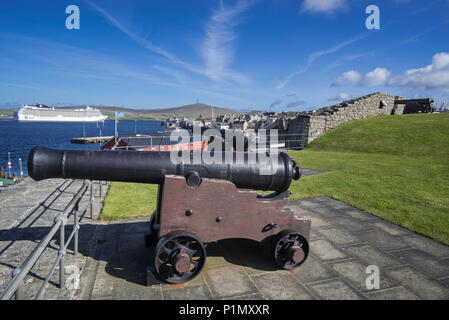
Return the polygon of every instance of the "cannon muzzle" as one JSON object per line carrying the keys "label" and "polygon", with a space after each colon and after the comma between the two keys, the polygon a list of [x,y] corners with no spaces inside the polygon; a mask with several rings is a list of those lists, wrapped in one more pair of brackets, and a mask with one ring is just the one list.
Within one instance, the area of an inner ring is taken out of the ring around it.
{"label": "cannon muzzle", "polygon": [[[35,180],[41,180],[51,178],[64,178],[132,182],[159,184],[163,182],[166,174],[184,176],[188,184],[193,186],[201,182],[201,178],[221,179],[230,181],[240,188],[258,190],[271,190],[279,192],[287,191],[292,181],[300,178],[301,172],[295,161],[283,152],[271,155],[261,160],[258,154],[227,152],[201,151],[194,151],[177,162],[173,161],[171,156],[172,152],[119,151],[67,150],[58,150],[37,146],[30,151],[28,159],[28,174]],[[223,160],[210,163],[204,156],[214,157]]]}

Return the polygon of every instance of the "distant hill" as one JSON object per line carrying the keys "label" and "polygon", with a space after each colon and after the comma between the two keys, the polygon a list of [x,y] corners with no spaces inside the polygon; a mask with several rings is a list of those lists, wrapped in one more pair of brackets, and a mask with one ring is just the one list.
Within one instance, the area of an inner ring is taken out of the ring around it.
{"label": "distant hill", "polygon": [[[211,118],[212,114],[212,107],[213,111],[214,117],[225,114],[242,114],[242,112],[230,109],[222,108],[200,103],[192,104],[172,108],[150,109],[135,109],[110,106],[92,106],[102,111],[103,114],[113,118],[115,111],[122,112],[125,114],[124,119],[143,119],[164,120],[169,117],[178,117],[197,118],[201,115],[205,118]],[[71,109],[83,107],[85,106],[69,106],[67,107],[61,107]]]}
{"label": "distant hill", "polygon": [[0,108],[0,119],[5,118],[13,118],[13,114],[14,110],[13,108]]}

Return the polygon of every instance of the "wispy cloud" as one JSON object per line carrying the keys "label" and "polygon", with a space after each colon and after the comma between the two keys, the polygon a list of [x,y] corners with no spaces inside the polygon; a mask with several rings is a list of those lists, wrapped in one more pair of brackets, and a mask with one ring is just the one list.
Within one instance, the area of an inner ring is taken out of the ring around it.
{"label": "wispy cloud", "polygon": [[205,63],[205,67],[189,63],[179,58],[174,54],[154,44],[149,40],[136,34],[124,26],[108,12],[101,7],[90,0],[85,0],[89,5],[103,16],[106,20],[141,46],[149,51],[165,58],[170,62],[177,65],[185,70],[204,76],[216,81],[232,80],[238,83],[247,83],[248,79],[245,75],[231,70],[230,67],[233,61],[234,52],[232,44],[236,37],[233,28],[239,23],[238,19],[240,14],[244,12],[255,1],[247,1],[239,0],[234,7],[225,8],[221,1],[219,10],[215,11],[205,28],[206,36],[200,51]]}
{"label": "wispy cloud", "polygon": [[113,25],[138,43],[145,48],[153,52],[163,56],[172,61],[181,64],[185,63],[179,59],[174,55],[159,47],[155,45],[148,40],[137,35],[126,28],[121,24],[111,15],[102,8],[93,2],[89,0],[85,0],[89,5],[101,14]]}
{"label": "wispy cloud", "polygon": [[[90,80],[108,80],[108,84],[119,85],[137,80],[139,84],[177,88],[203,96],[214,97],[240,104],[249,105],[255,102],[239,96],[248,89],[242,87],[236,88],[219,85],[215,86],[210,83],[205,84],[202,80],[191,79],[186,76],[186,81],[182,81],[183,72],[177,69],[154,65],[150,68],[143,68],[128,61],[124,62],[117,58],[113,58],[106,54],[58,42],[23,36],[15,34],[0,33],[0,40],[7,41],[14,39],[16,52],[26,55],[35,65],[45,64],[44,72],[52,78],[59,79],[60,83],[73,80],[73,77]],[[14,83],[10,81],[0,82],[0,86],[12,86],[30,89],[43,89],[31,84]],[[170,75],[172,79],[155,74],[156,70],[162,73]],[[73,93],[68,87],[64,94]],[[29,50],[30,46],[34,50]]]}
{"label": "wispy cloud", "polygon": [[[179,84],[175,82],[166,80],[128,62],[124,63],[118,59],[112,58],[108,55],[62,43],[21,36],[15,36],[16,41],[21,41],[22,52],[38,63],[45,63],[52,68],[45,68],[45,72],[56,75],[62,79],[77,77],[88,79],[109,80],[119,82],[128,78],[141,80],[154,85],[171,86],[173,87]],[[35,49],[31,51],[22,48],[31,46]]]}
{"label": "wispy cloud", "polygon": [[240,83],[244,83],[248,81],[247,77],[240,73],[231,70],[230,67],[234,59],[235,50],[232,44],[236,38],[234,29],[241,21],[240,15],[247,10],[255,1],[239,0],[234,6],[225,8],[221,0],[219,9],[215,11],[205,26],[205,31],[206,35],[200,50],[201,55],[205,61],[206,75],[212,79],[218,81],[222,81],[226,79],[230,79]]}
{"label": "wispy cloud", "polygon": [[290,74],[282,78],[280,82],[276,88],[279,90],[283,88],[289,81],[289,80],[298,75],[307,71],[311,67],[315,60],[323,56],[334,53],[340,50],[345,47],[363,39],[367,36],[367,34],[363,34],[356,37],[345,41],[338,44],[328,49],[315,52],[309,55],[308,60],[306,65],[297,71]]}
{"label": "wispy cloud", "polygon": [[201,74],[205,74],[202,68],[186,62],[180,59],[175,55],[169,52],[158,46],[154,45],[151,41],[136,34],[132,32],[121,24],[110,14],[101,7],[89,0],[85,0],[89,5],[106,18],[106,20],[118,29],[135,41],[141,46],[146,49],[156,54],[163,56],[171,62],[181,66],[186,69],[193,72]]}
{"label": "wispy cloud", "polygon": [[175,79],[179,82],[182,83],[186,83],[187,80],[187,76],[181,71],[175,69],[162,66],[158,65],[153,65],[152,67],[160,72],[169,76]]}
{"label": "wispy cloud", "polygon": [[350,99],[352,96],[350,94],[343,92],[341,93],[336,96],[329,99],[327,100],[330,101],[342,101]]}
{"label": "wispy cloud", "polygon": [[339,10],[343,10],[348,8],[347,0],[303,0],[301,7],[300,12],[321,13],[327,13],[329,14]]}
{"label": "wispy cloud", "polygon": [[298,101],[294,101],[287,104],[284,108],[286,109],[290,109],[298,107],[298,106],[306,104],[307,102],[303,100],[296,100]]}
{"label": "wispy cloud", "polygon": [[328,65],[324,70],[326,72],[327,72],[335,68],[340,66],[346,62],[348,61],[352,61],[358,59],[366,57],[371,57],[375,56],[375,52],[374,51],[370,51],[370,52],[355,54],[349,55],[335,61]]}
{"label": "wispy cloud", "polygon": [[428,27],[420,32],[414,35],[413,35],[406,39],[400,42],[399,41],[399,45],[407,44],[413,42],[418,42],[420,38],[424,36],[426,34],[440,28],[445,25],[449,23],[449,19],[446,19],[441,23]]}
{"label": "wispy cloud", "polygon": [[278,104],[282,103],[282,100],[277,100],[272,103],[270,104],[271,105],[267,108],[270,109],[276,106],[276,105],[280,105]]}
{"label": "wispy cloud", "polygon": [[4,82],[0,82],[0,86],[7,86],[20,88],[29,89],[40,89],[39,87],[26,84],[14,83]]}

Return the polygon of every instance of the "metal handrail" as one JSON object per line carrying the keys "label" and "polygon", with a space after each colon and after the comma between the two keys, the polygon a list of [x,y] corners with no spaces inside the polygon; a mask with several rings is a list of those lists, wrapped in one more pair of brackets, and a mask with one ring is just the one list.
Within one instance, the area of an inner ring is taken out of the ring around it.
{"label": "metal handrail", "polygon": [[[302,133],[282,133],[277,135],[279,143],[285,143],[285,148],[288,150],[295,150],[300,149],[303,147],[301,144],[304,140],[305,137],[308,137],[308,134]],[[113,148],[113,150],[129,150],[130,146],[129,147],[129,142],[134,139],[150,139],[151,146],[145,145],[134,145],[132,149],[141,148],[153,148],[153,136],[149,135],[142,135],[138,136],[127,136],[119,137],[116,144]],[[162,139],[172,137],[168,135],[164,135],[156,137],[161,138],[159,142],[159,150],[162,143]],[[128,139],[128,143],[124,146],[118,146],[119,142],[125,138]],[[254,134],[256,138],[259,138],[258,134]],[[267,130],[267,136],[269,133]]]}
{"label": "metal handrail", "polygon": [[[93,207],[93,186],[92,181],[84,180],[82,186],[73,197],[64,210],[55,217],[53,225],[48,233],[34,249],[21,266],[13,270],[11,280],[4,291],[0,296],[0,300],[9,300],[15,294],[17,301],[23,297],[22,290],[24,285],[23,280],[27,275],[41,256],[58,230],[60,231],[60,247],[57,258],[34,299],[39,299],[43,294],[47,284],[54,272],[59,262],[59,286],[62,290],[64,286],[64,258],[68,246],[74,237],[74,247],[73,254],[76,255],[78,251],[78,232],[80,228],[78,215],[79,207],[79,202],[90,185],[90,196],[89,200],[90,212],[91,218]],[[64,228],[68,218],[74,212],[74,222],[73,229],[67,241],[65,241],[65,232]]]}

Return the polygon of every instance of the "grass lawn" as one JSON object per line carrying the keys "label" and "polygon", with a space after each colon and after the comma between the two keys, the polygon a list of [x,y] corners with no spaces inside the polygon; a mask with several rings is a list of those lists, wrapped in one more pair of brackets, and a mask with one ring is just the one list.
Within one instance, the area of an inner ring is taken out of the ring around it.
{"label": "grass lawn", "polygon": [[[355,121],[339,127],[314,141],[302,151],[288,153],[303,167],[325,170],[330,172],[321,175],[306,177],[294,182],[291,187],[293,199],[325,195],[332,197],[444,243],[449,245],[449,114],[417,114],[413,115],[376,117]],[[110,187],[100,219],[107,220],[150,216],[156,207],[157,186],[151,185],[114,182]]]}
{"label": "grass lawn", "polygon": [[105,199],[100,218],[100,220],[110,220],[127,219],[140,217],[151,216],[156,207],[157,185],[136,183],[112,182]]}

